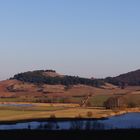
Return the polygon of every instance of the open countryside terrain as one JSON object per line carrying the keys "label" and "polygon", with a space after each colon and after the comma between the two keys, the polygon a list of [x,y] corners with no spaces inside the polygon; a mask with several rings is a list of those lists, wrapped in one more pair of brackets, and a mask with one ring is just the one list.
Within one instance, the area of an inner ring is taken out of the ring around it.
{"label": "open countryside terrain", "polygon": [[[0,83],[0,121],[10,121],[34,119],[59,118],[100,118],[119,114],[133,111],[139,112],[140,100],[140,87],[138,77],[136,81],[134,86],[134,81],[132,77],[139,76],[139,71],[134,72],[123,75],[119,76],[119,78],[115,77],[103,79],[97,79],[91,78],[91,79],[68,76],[59,74],[54,71],[41,71],[29,72],[16,75],[12,78],[8,80],[2,81]],[[108,110],[104,107],[104,103],[111,97],[125,97],[127,104],[131,104],[131,108],[115,109],[108,109]],[[20,106],[20,104],[21,104],[28,104],[32,106]],[[14,106],[11,104],[19,104],[19,105]]]}

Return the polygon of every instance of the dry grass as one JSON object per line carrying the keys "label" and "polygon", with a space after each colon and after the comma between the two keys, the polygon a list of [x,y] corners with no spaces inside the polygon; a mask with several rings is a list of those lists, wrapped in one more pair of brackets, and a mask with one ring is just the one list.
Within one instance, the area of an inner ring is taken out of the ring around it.
{"label": "dry grass", "polygon": [[106,115],[112,111],[108,110],[102,110],[90,108],[91,109],[86,108],[88,109],[78,108],[69,109],[59,110],[60,109],[53,111],[53,108],[52,111],[41,111],[29,110],[31,111],[25,110],[17,110],[10,108],[12,109],[8,109],[4,108],[6,109],[0,110],[0,121],[13,121],[20,120],[33,119],[50,118],[51,115],[54,114],[56,118],[74,118],[80,114],[80,117],[85,118],[87,118],[87,113],[90,112],[91,112],[93,116],[92,117],[96,118],[100,118],[105,116]]}

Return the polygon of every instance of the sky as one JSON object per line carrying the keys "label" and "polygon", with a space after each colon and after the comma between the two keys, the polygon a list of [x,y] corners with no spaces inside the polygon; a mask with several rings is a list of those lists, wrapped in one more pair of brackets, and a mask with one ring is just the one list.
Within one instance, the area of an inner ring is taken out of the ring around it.
{"label": "sky", "polygon": [[109,76],[114,76],[140,68],[140,1],[138,0],[0,0],[0,80],[6,79],[11,77],[15,74],[26,71],[45,69],[53,69],[62,74],[86,77],[92,77],[101,78]]}

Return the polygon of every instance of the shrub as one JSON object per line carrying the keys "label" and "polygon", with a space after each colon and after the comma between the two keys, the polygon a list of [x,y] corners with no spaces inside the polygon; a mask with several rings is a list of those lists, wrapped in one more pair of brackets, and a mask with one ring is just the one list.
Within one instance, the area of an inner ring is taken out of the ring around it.
{"label": "shrub", "polygon": [[80,113],[79,115],[74,118],[82,118],[82,115]]}
{"label": "shrub", "polygon": [[128,104],[128,108],[133,108],[137,107],[136,103],[133,102],[129,102]]}
{"label": "shrub", "polygon": [[90,111],[88,111],[87,114],[88,117],[92,117],[93,115],[94,114]]}
{"label": "shrub", "polygon": [[86,107],[92,107],[92,104],[89,100],[86,105]]}
{"label": "shrub", "polygon": [[66,85],[64,88],[65,92],[66,91],[70,90],[73,86],[74,85]]}
{"label": "shrub", "polygon": [[55,114],[51,114],[50,117],[52,119],[56,118]]}

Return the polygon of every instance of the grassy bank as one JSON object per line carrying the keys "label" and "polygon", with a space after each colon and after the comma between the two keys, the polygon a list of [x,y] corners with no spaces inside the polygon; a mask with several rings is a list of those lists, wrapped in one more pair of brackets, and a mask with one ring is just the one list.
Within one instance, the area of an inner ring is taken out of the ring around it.
{"label": "grassy bank", "polygon": [[[49,109],[49,111],[47,110],[29,110],[15,110],[15,108],[13,109],[6,109],[0,110],[0,121],[13,121],[20,120],[37,119],[42,119],[54,117],[57,118],[79,118],[96,118],[105,117],[105,116],[110,114],[111,112],[110,110],[96,109],[91,109],[75,108],[61,109],[55,108],[55,112],[54,109],[54,108]],[[87,115],[90,111],[91,114],[90,117]],[[50,111],[51,110],[53,111]]]}

